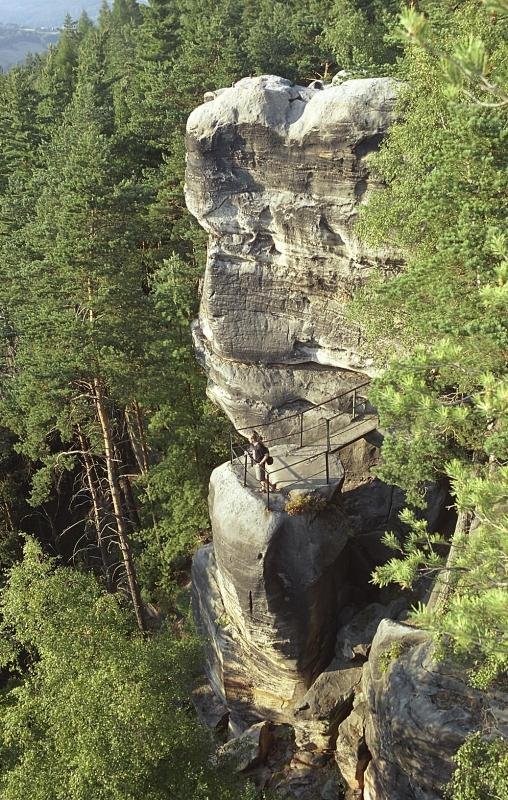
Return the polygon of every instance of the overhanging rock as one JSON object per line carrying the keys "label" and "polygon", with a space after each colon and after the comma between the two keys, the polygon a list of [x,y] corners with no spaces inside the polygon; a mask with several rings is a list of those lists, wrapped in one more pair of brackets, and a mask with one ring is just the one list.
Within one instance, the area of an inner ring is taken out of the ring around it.
{"label": "overhanging rock", "polygon": [[398,84],[389,78],[352,79],[338,86],[319,84],[306,88],[274,76],[243,79],[232,87],[218,92],[191,114],[187,127],[186,201],[191,212],[209,233],[208,255],[199,320],[194,331],[197,350],[210,376],[209,394],[225,409],[237,427],[267,420],[339,393],[352,384],[351,370],[371,373],[375,367],[370,354],[365,351],[359,328],[346,318],[345,306],[375,266],[390,274],[400,263],[393,252],[372,249],[359,239],[354,228],[360,206],[365,202],[375,182],[370,174],[369,155],[376,151],[393,119]]}

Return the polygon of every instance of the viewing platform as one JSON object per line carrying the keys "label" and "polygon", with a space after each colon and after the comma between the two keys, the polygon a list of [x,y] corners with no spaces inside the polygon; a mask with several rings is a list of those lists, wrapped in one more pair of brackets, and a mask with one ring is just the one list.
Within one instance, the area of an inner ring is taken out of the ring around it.
{"label": "viewing platform", "polygon": [[[269,481],[276,486],[276,491],[262,492],[256,472],[256,467],[250,456],[248,442],[234,443],[231,438],[231,464],[238,479],[254,492],[261,492],[265,495],[268,508],[281,511],[290,493],[303,494],[317,493],[325,498],[330,498],[344,481],[345,473],[340,457],[341,450],[377,430],[379,423],[377,415],[367,411],[367,401],[359,395],[358,390],[368,385],[367,381],[358,386],[307,410],[288,417],[283,422],[290,422],[290,431],[284,435],[274,438],[264,438],[264,443],[269,449],[273,463],[264,467]],[[338,400],[343,400],[349,395],[353,398],[349,414],[341,410],[337,413],[330,413],[330,407]],[[264,430],[274,424],[281,424],[279,420],[256,428]],[[311,426],[305,424],[311,413],[313,417]],[[322,415],[316,421],[316,413]]]}

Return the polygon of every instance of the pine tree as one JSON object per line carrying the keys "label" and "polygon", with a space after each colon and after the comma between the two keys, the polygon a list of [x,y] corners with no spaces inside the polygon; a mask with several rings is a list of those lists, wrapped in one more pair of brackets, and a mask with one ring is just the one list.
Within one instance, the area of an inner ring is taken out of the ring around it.
{"label": "pine tree", "polygon": [[77,32],[80,40],[82,41],[94,27],[94,23],[93,22],[85,10],[83,10],[79,18],[77,25]]}
{"label": "pine tree", "polygon": [[[433,34],[428,21],[413,9],[402,18],[411,42],[404,61],[410,83],[401,100],[404,117],[395,125],[376,163],[388,187],[372,199],[365,216],[364,229],[375,241],[388,240],[408,256],[402,274],[369,287],[358,306],[368,308],[371,343],[383,328],[379,358],[386,357],[388,368],[375,383],[371,398],[379,409],[382,426],[389,431],[383,443],[381,477],[406,489],[409,503],[423,505],[427,483],[446,476],[451,483],[459,520],[448,559],[443,557],[443,537],[431,535],[410,511],[405,512],[409,535],[402,546],[392,534],[386,541],[400,556],[376,571],[376,581],[383,585],[392,579],[407,587],[422,575],[439,576],[433,602],[415,617],[472,670],[472,681],[486,687],[508,666],[506,574],[508,532],[503,506],[507,484],[506,463],[508,456],[508,395],[505,354],[508,341],[508,246],[504,229],[507,207],[506,133],[507,77],[504,66],[508,34],[506,20],[494,21],[473,1],[450,10],[430,3],[419,4],[429,11]],[[398,348],[397,360],[389,357],[395,343]]]}
{"label": "pine tree", "polygon": [[75,87],[77,66],[79,57],[79,47],[82,34],[78,30],[78,25],[67,14],[58,43],[50,49],[45,59],[37,81],[37,89],[42,97],[39,107],[39,114],[43,125],[48,128],[57,123],[64,110],[70,101]]}
{"label": "pine tree", "polygon": [[136,75],[131,87],[129,102],[132,121],[131,126],[134,133],[144,142],[152,148],[153,166],[159,166],[165,143],[170,136],[171,125],[170,121],[171,87],[169,78],[177,53],[179,38],[179,13],[174,3],[167,0],[152,0],[147,6],[142,8],[142,22],[136,37]]}
{"label": "pine tree", "polygon": [[387,66],[394,63],[402,49],[399,37],[393,35],[400,8],[399,0],[335,0],[330,9],[329,21],[323,32],[322,39],[324,44],[331,49],[338,68],[363,76],[372,76],[379,72],[386,74]]}
{"label": "pine tree", "polygon": [[142,625],[142,611],[129,545],[125,511],[115,453],[115,409],[131,404],[150,380],[159,381],[165,370],[157,335],[158,322],[146,290],[141,233],[135,212],[140,200],[135,186],[121,180],[105,135],[100,86],[88,83],[84,76],[58,130],[46,150],[46,168],[40,184],[35,217],[5,243],[4,257],[11,270],[0,299],[16,332],[16,371],[6,393],[3,408],[9,426],[20,436],[22,449],[30,458],[43,460],[47,467],[39,472],[34,485],[34,500],[43,498],[55,469],[73,468],[78,424],[96,443],[96,453],[105,465],[116,530],[138,621]]}
{"label": "pine tree", "polygon": [[1,100],[0,119],[0,194],[5,191],[10,176],[15,174],[18,176],[30,174],[37,163],[37,150],[42,138],[42,132],[34,111],[40,98],[35,87],[34,69],[16,67],[0,77],[0,96]]}

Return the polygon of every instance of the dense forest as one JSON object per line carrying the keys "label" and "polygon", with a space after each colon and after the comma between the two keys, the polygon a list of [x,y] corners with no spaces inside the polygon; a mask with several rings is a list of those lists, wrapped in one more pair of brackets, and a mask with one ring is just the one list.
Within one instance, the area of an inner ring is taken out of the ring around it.
{"label": "dense forest", "polygon": [[[434,573],[451,584],[446,609],[420,609],[416,617],[482,689],[501,679],[507,666],[508,478],[507,379],[508,241],[504,228],[507,210],[508,10],[507,0],[420,0],[404,10],[398,0],[224,0],[220,5],[206,0],[117,0],[103,5],[97,20],[67,18],[57,46],[0,76],[0,498],[1,638],[0,799],[5,800],[145,800],[255,797],[252,786],[238,786],[208,758],[214,744],[195,720],[188,697],[200,654],[188,615],[188,566],[193,549],[209,536],[205,494],[211,469],[223,460],[228,423],[205,397],[205,380],[193,356],[188,325],[196,313],[206,240],[184,207],[184,122],[206,90],[226,86],[246,75],[273,73],[304,83],[345,70],[352,76],[391,75],[404,81],[397,123],[374,163],[386,187],[374,197],[360,223],[365,237],[399,247],[408,266],[389,283],[375,282],[352,304],[351,314],[368,323],[366,332],[385,370],[371,394],[386,430],[381,476],[407,491],[409,534],[403,552],[376,573],[374,580],[410,586],[422,573]],[[508,784],[506,751],[497,738],[471,740],[464,748],[450,794],[457,800],[486,799],[486,774],[495,769]],[[451,550],[437,534],[429,535],[413,510],[421,504],[425,485],[442,475],[449,479],[460,521]]]}

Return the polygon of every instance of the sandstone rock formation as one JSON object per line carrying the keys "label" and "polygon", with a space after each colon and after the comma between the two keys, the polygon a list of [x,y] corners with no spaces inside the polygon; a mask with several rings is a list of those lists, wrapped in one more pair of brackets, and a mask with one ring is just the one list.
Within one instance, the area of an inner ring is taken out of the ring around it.
{"label": "sandstone rock formation", "polygon": [[464,673],[446,662],[436,661],[432,644],[427,633],[384,618],[377,629],[368,661],[364,667],[362,705],[346,727],[339,733],[337,759],[343,773],[347,774],[347,762],[355,745],[355,728],[360,737],[357,742],[365,741],[371,758],[363,777],[359,776],[366,800],[439,800],[452,776],[454,755],[470,733],[479,729],[486,721],[497,730],[508,736],[508,719],[506,713],[506,696],[501,704],[495,692],[487,694],[476,690],[467,684]]}
{"label": "sandstone rock formation", "polygon": [[[209,500],[214,543],[197,552],[192,566],[194,615],[207,644],[206,671],[215,699],[202,690],[196,703],[213,728],[224,725],[227,708],[229,740],[243,736],[255,746],[240,768],[256,771],[257,781],[299,800],[334,800],[340,795],[335,762],[352,796],[372,800],[437,800],[450,776],[453,755],[484,710],[494,716],[497,709],[445,665],[435,665],[426,635],[394,620],[404,620],[408,601],[381,593],[369,583],[373,568],[391,555],[379,540],[385,530],[397,530],[404,495],[371,476],[378,457],[381,434],[373,430],[331,457],[328,485],[319,489],[328,502],[295,517],[286,513],[287,492],[272,497],[270,509],[252,481],[243,480],[241,463],[220,465],[212,475]],[[354,224],[373,184],[368,162],[393,120],[397,84],[389,79],[347,80],[335,87],[317,83],[305,88],[273,76],[244,79],[231,88],[208,94],[207,101],[190,115],[187,130],[188,161],[186,195],[189,208],[210,236],[200,315],[194,329],[195,347],[209,378],[209,395],[227,412],[237,429],[274,423],[270,436],[294,431],[292,414],[309,409],[311,436],[305,444],[318,455],[324,417],[333,413],[339,429],[352,412],[350,395],[325,408],[318,404],[358,384],[376,368],[357,327],[346,318],[345,305],[376,265],[387,274],[399,266],[394,253],[369,249],[356,235]],[[270,446],[291,477],[297,443]],[[445,496],[437,487],[430,496],[429,521],[435,526]],[[267,733],[278,755],[258,749],[260,731]],[[369,403],[360,397],[364,412]]]}
{"label": "sandstone rock formation", "polygon": [[220,759],[231,763],[234,769],[239,772],[245,771],[264,763],[269,753],[273,737],[272,732],[274,725],[266,720],[253,725],[237,737],[224,744],[220,749],[218,755]]}
{"label": "sandstone rock formation", "polygon": [[210,511],[214,536],[214,545],[199,551],[194,560],[193,571],[194,608],[201,629],[208,634],[213,645],[209,655],[207,671],[215,692],[232,711],[239,727],[257,716],[285,722],[292,720],[293,709],[316,677],[330,661],[333,655],[337,622],[337,594],[347,591],[347,556],[345,552],[349,531],[347,519],[333,504],[317,515],[312,513],[291,517],[281,509],[268,512],[265,498],[253,488],[243,486],[232,466],[227,464],[216,469],[212,475],[210,489]]}
{"label": "sandstone rock formation", "polygon": [[373,183],[369,168],[369,155],[376,151],[392,120],[397,88],[396,82],[384,78],[349,80],[336,87],[319,83],[307,88],[273,76],[243,79],[232,87],[208,95],[209,101],[192,112],[187,127],[186,203],[210,237],[199,321],[194,330],[196,346],[209,375],[211,396],[228,412],[237,428],[261,423],[320,402],[359,382],[351,370],[370,373],[375,365],[362,346],[360,330],[345,317],[345,305],[375,265],[388,272],[398,266],[393,254],[374,251],[358,239],[354,227],[360,205],[365,202]]}

